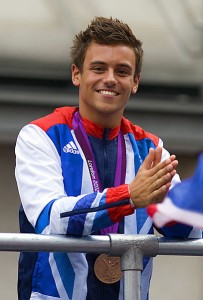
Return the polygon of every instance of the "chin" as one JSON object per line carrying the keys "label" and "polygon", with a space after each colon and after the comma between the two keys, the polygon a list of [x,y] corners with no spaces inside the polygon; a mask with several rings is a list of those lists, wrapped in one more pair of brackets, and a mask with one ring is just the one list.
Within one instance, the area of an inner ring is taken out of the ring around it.
{"label": "chin", "polygon": [[118,110],[116,110],[112,108],[103,108],[101,112],[104,114],[112,114],[116,112]]}

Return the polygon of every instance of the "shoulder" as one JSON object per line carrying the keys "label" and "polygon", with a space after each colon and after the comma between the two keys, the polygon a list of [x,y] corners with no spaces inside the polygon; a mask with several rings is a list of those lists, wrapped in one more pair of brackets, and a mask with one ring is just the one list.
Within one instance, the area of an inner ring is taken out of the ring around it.
{"label": "shoulder", "polygon": [[156,146],[159,144],[160,138],[154,134],[150,133],[151,132],[146,131],[141,127],[135,124],[134,124],[129,120],[123,117],[122,120],[122,130],[124,134],[128,134],[130,133],[134,136],[135,140],[140,141],[146,139],[148,139],[152,141]]}
{"label": "shoulder", "polygon": [[77,111],[77,108],[75,107],[59,107],[61,108],[56,108],[53,112],[41,118],[35,120],[29,123],[29,124],[33,124],[41,128],[42,130],[46,131],[53,126],[61,124],[67,124],[72,130],[72,118],[75,111]]}

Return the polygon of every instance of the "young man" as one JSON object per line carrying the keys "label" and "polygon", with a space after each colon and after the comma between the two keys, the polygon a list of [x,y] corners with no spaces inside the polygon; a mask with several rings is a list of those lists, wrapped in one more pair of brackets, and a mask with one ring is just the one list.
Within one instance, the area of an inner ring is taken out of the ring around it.
{"label": "young man", "polygon": [[[170,155],[162,146],[162,141],[154,135],[146,132],[123,117],[123,113],[131,93],[136,93],[139,84],[143,52],[140,41],[133,34],[128,25],[116,19],[99,17],[94,19],[85,31],[81,31],[75,38],[71,52],[73,61],[72,70],[72,82],[79,90],[79,107],[66,107],[58,108],[51,114],[28,124],[21,131],[18,137],[16,147],[16,177],[22,204],[20,212],[20,232],[30,232],[42,234],[63,234],[79,236],[86,236],[92,234],[123,233],[128,234],[153,234],[153,224],[146,211],[146,206],[163,200],[169,188],[180,180],[175,170],[178,163],[174,155]],[[19,274],[18,291],[20,300],[37,299],[52,299],[95,300],[122,299],[123,279],[118,278],[117,282],[108,282],[99,276],[95,268],[101,256],[81,253],[40,253],[21,253],[19,264]],[[177,224],[167,228],[160,228],[163,234],[170,237],[200,237],[200,232],[188,226]],[[148,296],[152,260],[144,257],[144,269],[142,275],[142,299],[146,300]]]}

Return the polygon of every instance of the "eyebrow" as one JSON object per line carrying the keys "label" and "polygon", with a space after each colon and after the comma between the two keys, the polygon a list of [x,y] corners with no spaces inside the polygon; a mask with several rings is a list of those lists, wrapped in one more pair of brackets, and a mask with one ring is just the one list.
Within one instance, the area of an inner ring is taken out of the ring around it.
{"label": "eyebrow", "polygon": [[90,63],[90,65],[94,65],[98,64],[103,65],[108,65],[104,62],[102,61],[94,61]]}
{"label": "eyebrow", "polygon": [[[102,65],[106,65],[108,64],[102,61],[97,60],[99,61],[94,61],[89,64],[92,65],[96,65],[97,64]],[[132,68],[129,64],[125,63],[120,63],[122,64],[119,64],[116,66],[125,67],[132,70]]]}

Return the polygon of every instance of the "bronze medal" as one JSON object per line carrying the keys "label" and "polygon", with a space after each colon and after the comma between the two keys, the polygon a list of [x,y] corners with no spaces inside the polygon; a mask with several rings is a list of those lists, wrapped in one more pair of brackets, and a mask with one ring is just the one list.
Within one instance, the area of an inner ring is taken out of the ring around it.
{"label": "bronze medal", "polygon": [[97,277],[100,281],[105,283],[110,284],[114,283],[118,281],[122,278],[123,275],[121,270],[120,261],[120,257],[115,257],[109,256],[105,254],[100,254],[102,255],[99,255],[95,262],[94,266],[94,270]]}

